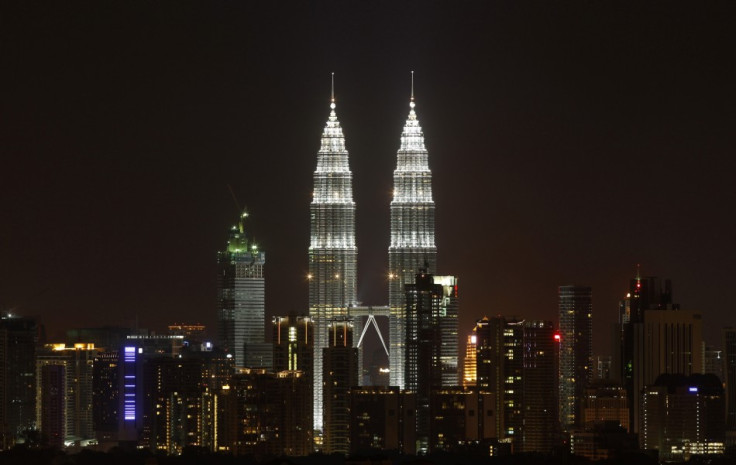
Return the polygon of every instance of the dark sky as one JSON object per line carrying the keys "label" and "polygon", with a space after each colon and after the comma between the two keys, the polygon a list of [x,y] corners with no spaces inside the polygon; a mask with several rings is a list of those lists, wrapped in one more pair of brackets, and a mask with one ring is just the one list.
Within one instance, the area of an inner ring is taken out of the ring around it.
{"label": "dark sky", "polygon": [[708,340],[715,343],[720,326],[736,324],[733,295],[736,279],[736,91],[734,9],[731,2],[514,1],[444,2],[221,1],[69,2],[5,2],[0,12],[0,306],[41,318],[53,337],[69,327],[132,323],[156,329],[175,321],[215,323],[215,257],[238,213],[226,185],[251,212],[251,229],[267,255],[267,314],[306,311],[308,216],[316,154],[328,112],[330,72],[335,72],[338,113],[345,134],[354,178],[359,256],[359,296],[366,304],[385,304],[390,193],[400,133],[407,115],[411,69],[416,71],[417,114],[423,127],[433,175],[440,273],[460,276],[462,334],[482,315],[500,314],[556,320],[556,287],[567,283],[593,286],[596,351],[608,352],[609,327],[638,262],[643,274],[673,278],[675,301],[703,312]]}

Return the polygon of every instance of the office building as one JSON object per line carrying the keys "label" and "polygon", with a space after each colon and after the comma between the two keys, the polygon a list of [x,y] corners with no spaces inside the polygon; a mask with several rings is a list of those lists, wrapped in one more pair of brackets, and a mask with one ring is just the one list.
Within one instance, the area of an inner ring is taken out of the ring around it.
{"label": "office building", "polygon": [[672,282],[654,277],[642,278],[637,271],[637,276],[631,280],[626,299],[620,305],[619,322],[614,339],[614,365],[613,370],[616,380],[620,380],[626,390],[630,408],[630,432],[640,434],[640,422],[641,393],[644,387],[653,384],[660,374],[682,374],[687,375],[703,372],[702,318],[699,312],[688,310],[682,310],[678,304],[673,303]]}
{"label": "office building", "polygon": [[93,392],[92,401],[93,427],[99,443],[112,442],[117,442],[118,436],[120,399],[120,385],[119,350],[106,350],[98,353],[95,357],[93,364]]}
{"label": "office building", "polygon": [[708,345],[706,345],[703,354],[704,358],[703,367],[703,373],[716,375],[723,383],[725,379],[724,372],[725,362],[724,364],[723,352],[720,348]]}
{"label": "office building", "polygon": [[313,369],[314,339],[314,324],[310,316],[290,314],[286,316],[273,316],[272,321],[273,347],[273,366],[275,372],[286,371],[300,371],[310,378]]}
{"label": "office building", "polygon": [[513,453],[528,452],[550,453],[558,443],[559,436],[558,379],[558,345],[559,337],[550,321],[508,319],[498,316],[491,318],[485,317],[476,323],[478,389],[490,392],[493,396],[497,440],[504,444],[511,443]]}
{"label": "office building", "polygon": [[36,416],[36,374],[35,365],[36,345],[38,341],[38,329],[35,319],[4,314],[0,318],[0,448],[10,448],[22,436],[23,432],[34,427]]}
{"label": "office building", "polygon": [[726,402],[726,426],[729,431],[736,431],[736,328],[730,327],[725,327],[722,332],[723,338],[724,381],[726,392],[725,391]]}
{"label": "office building", "polygon": [[[516,380],[513,375],[504,380],[505,364],[504,356],[506,352],[504,341],[505,327],[506,323],[503,317],[498,316],[490,318],[486,317],[477,321],[474,330],[476,338],[476,367],[477,385],[479,389],[486,390],[494,394],[494,409],[497,413],[495,417],[496,424],[495,428],[499,439],[506,437],[504,427],[504,417],[505,413],[504,404],[504,385],[505,381],[512,383]],[[518,373],[519,381],[522,374]]]}
{"label": "office building", "polygon": [[389,343],[390,383],[403,389],[408,385],[404,378],[406,369],[408,363],[405,344],[405,335],[407,334],[405,308],[405,285],[414,283],[416,271],[422,267],[430,274],[436,273],[437,265],[435,238],[435,207],[432,195],[431,173],[428,162],[428,153],[425,147],[423,133],[415,112],[412,74],[412,89],[409,115],[402,132],[394,178],[393,198],[390,205],[391,231],[389,253],[389,275],[390,339]]}
{"label": "office building", "polygon": [[465,355],[463,366],[463,373],[462,386],[467,387],[476,386],[477,382],[477,365],[476,367],[477,359],[476,353],[477,347],[477,336],[474,329],[473,334],[467,336]]}
{"label": "office building", "polygon": [[652,384],[645,387],[642,395],[640,447],[646,450],[657,450],[661,461],[677,461],[688,460],[691,455],[722,454],[724,450],[725,430],[723,388],[716,376],[711,374],[696,374],[688,376],[677,374],[663,374]]}
{"label": "office building", "polygon": [[266,456],[304,456],[313,452],[311,433],[311,399],[306,397],[308,380],[298,371],[284,371],[276,373],[270,373],[263,369],[242,369],[233,376],[231,384],[222,389],[219,399],[223,418],[221,423],[217,449],[227,451],[235,455],[253,455],[258,458]]}
{"label": "office building", "polygon": [[350,389],[358,385],[358,349],[353,346],[353,324],[349,318],[335,318],[329,322],[328,332],[329,346],[323,349],[324,419],[323,452],[327,454],[337,453],[349,454],[350,404],[349,395]]}
{"label": "office building", "polygon": [[442,451],[449,452],[470,452],[488,455],[495,442],[497,436],[495,416],[496,415],[494,395],[487,391],[480,390],[475,387],[466,387],[457,386],[432,389],[430,404],[431,408],[430,434],[429,447],[432,452]]}
{"label": "office building", "polygon": [[36,370],[36,424],[42,435],[48,439],[51,444],[56,446],[77,444],[82,445],[95,438],[93,418],[93,367],[98,351],[93,344],[78,343],[71,346],[60,344],[47,344],[37,353]]}
{"label": "office building", "polygon": [[560,400],[559,404],[560,412],[560,421],[563,427],[568,429],[580,423],[580,406],[585,390],[592,379],[593,373],[592,332],[592,292],[589,286],[559,286],[558,297],[560,344],[560,361],[559,386]]}
{"label": "office building", "polygon": [[[425,453],[428,447],[430,415],[429,407],[431,388],[457,385],[457,288],[456,279],[451,277],[435,277],[423,268],[415,277],[414,284],[405,284],[406,298],[405,328],[406,332],[405,354],[406,358],[405,375],[406,388],[417,393],[417,439],[420,445],[418,452]],[[454,348],[454,357],[444,350],[447,346]],[[445,325],[446,319],[452,323]]]}
{"label": "office building", "polygon": [[526,320],[523,325],[522,351],[523,355],[522,378],[522,396],[521,403],[523,424],[521,428],[521,452],[551,453],[559,442],[558,395],[556,377],[558,370],[558,334],[550,321]]}
{"label": "office building", "polygon": [[270,368],[272,348],[265,342],[265,280],[264,275],[265,253],[261,251],[245,231],[245,221],[248,217],[248,213],[243,211],[239,218],[238,225],[231,228],[225,249],[217,254],[218,274],[217,282],[218,302],[218,334],[217,345],[229,353],[233,354],[236,366],[241,367]]}
{"label": "office building", "polygon": [[310,218],[311,234],[309,250],[309,315],[314,323],[314,349],[316,354],[313,358],[314,412],[313,418],[315,431],[321,431],[323,427],[322,416],[323,412],[322,349],[328,346],[328,324],[331,319],[348,316],[348,307],[356,303],[357,253],[355,238],[355,205],[352,192],[352,174],[350,170],[344,136],[335,112],[334,87],[330,114],[322,136],[314,177],[313,199],[310,208]]}
{"label": "office building", "polygon": [[350,449],[352,454],[367,454],[384,453],[388,451],[397,451],[403,454],[414,454],[416,450],[416,413],[415,394],[410,391],[401,391],[395,386],[365,386],[352,389],[350,395],[351,406],[350,425]]}
{"label": "office building", "polygon": [[612,423],[624,429],[624,431],[629,432],[629,407],[626,390],[619,385],[602,382],[597,382],[590,385],[586,390],[581,405],[581,426],[586,427],[591,423],[602,422]]}

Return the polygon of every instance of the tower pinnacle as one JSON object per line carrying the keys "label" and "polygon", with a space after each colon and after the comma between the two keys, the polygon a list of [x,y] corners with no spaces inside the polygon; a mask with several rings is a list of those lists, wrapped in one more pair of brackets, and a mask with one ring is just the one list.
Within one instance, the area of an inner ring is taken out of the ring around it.
{"label": "tower pinnacle", "polygon": [[410,107],[413,108],[414,108],[414,71],[411,71],[411,88]]}
{"label": "tower pinnacle", "polygon": [[331,75],[331,104],[330,106],[333,111],[336,107],[335,102],[334,81],[334,72],[332,72]]}

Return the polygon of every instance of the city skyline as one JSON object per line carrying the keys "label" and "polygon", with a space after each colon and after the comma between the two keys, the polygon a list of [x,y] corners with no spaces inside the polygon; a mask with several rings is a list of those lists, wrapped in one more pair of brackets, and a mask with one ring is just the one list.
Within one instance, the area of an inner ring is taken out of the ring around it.
{"label": "city skyline", "polygon": [[[608,335],[638,262],[644,276],[672,277],[677,302],[704,315],[705,341],[718,346],[721,326],[734,325],[724,291],[733,282],[736,253],[728,241],[736,232],[730,176],[735,170],[732,122],[734,73],[719,60],[727,27],[706,9],[692,12],[675,2],[664,16],[654,6],[642,7],[632,18],[621,9],[598,5],[580,11],[585,23],[547,5],[537,15],[474,3],[444,30],[442,11],[401,8],[391,19],[368,7],[342,10],[303,6],[286,13],[262,5],[256,8],[262,23],[251,22],[246,6],[233,6],[234,13],[214,7],[201,17],[196,9],[161,8],[131,21],[142,37],[131,39],[117,28],[126,17],[117,10],[76,13],[74,7],[41,20],[18,14],[19,22],[9,27],[10,72],[3,76],[2,150],[10,173],[0,189],[6,225],[1,234],[0,306],[39,319],[55,338],[63,328],[120,324],[162,328],[173,321],[202,322],[214,330],[216,314],[215,255],[237,215],[227,184],[258,220],[254,237],[268,255],[266,316],[307,311],[307,239],[311,179],[332,71],[355,182],[357,247],[360,251],[358,300],[375,305],[386,304],[391,176],[409,92],[408,72],[414,69],[437,209],[438,272],[462,278],[461,339],[483,315],[510,314],[525,318],[556,320],[556,287],[573,283],[594,288],[594,352],[609,352]],[[333,24],[347,39],[337,44],[328,32]],[[308,38],[301,43],[285,37],[285,31]],[[94,16],[102,30],[86,21]]]}

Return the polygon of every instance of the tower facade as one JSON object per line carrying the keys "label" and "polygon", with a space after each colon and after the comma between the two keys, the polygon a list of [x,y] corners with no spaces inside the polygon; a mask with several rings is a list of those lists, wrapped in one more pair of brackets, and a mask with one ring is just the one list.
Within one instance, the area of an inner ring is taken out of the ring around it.
{"label": "tower facade", "polygon": [[560,403],[560,422],[564,428],[579,424],[581,417],[580,410],[585,391],[592,379],[593,366],[592,343],[592,292],[590,287],[576,286],[560,286],[558,292],[560,332],[560,363],[559,383]]}
{"label": "tower facade", "polygon": [[35,319],[8,315],[0,315],[0,447],[5,448],[11,447],[24,430],[31,429],[35,423],[36,405],[35,388],[36,382],[35,361],[38,328]]}
{"label": "tower facade", "polygon": [[428,154],[424,144],[424,137],[414,109],[415,105],[412,91],[409,115],[401,136],[401,144],[397,156],[397,164],[394,174],[394,184],[393,199],[390,206],[391,230],[389,253],[389,303],[391,315],[390,322],[390,383],[403,389],[406,383],[404,379],[406,356],[405,340],[406,336],[405,305],[405,285],[414,283],[416,271],[423,267],[427,273],[436,273],[435,208],[432,195],[431,174],[428,163]]}
{"label": "tower facade", "polygon": [[723,330],[724,383],[726,388],[726,427],[730,430],[736,430],[736,328],[726,326]]}
{"label": "tower facade", "polygon": [[249,214],[242,212],[238,225],[231,228],[226,248],[218,254],[218,341],[221,348],[234,355],[236,367],[270,367],[271,347],[264,344],[265,330],[265,281],[264,277],[265,253],[258,250],[257,246],[248,240],[244,228],[244,221]]}
{"label": "tower facade", "polygon": [[323,349],[324,385],[324,434],[323,451],[327,454],[339,453],[348,454],[350,450],[350,439],[349,435],[350,421],[350,389],[358,385],[358,348],[353,346],[353,324],[349,318],[336,318],[329,322],[329,347]]}
{"label": "tower facade", "polygon": [[[321,355],[322,349],[328,347],[328,322],[337,317],[347,317],[349,307],[356,299],[357,249],[355,241],[355,205],[352,194],[352,174],[349,167],[345,139],[335,112],[335,103],[333,95],[330,114],[322,136],[314,178],[313,198],[310,209],[311,237],[309,251],[309,314],[314,323],[314,353]],[[323,360],[321,356],[314,356],[313,382],[314,386],[314,430],[322,430],[323,398],[322,384]]]}

